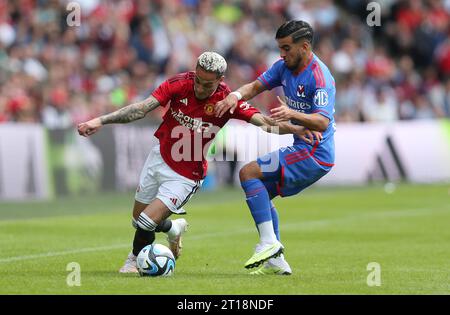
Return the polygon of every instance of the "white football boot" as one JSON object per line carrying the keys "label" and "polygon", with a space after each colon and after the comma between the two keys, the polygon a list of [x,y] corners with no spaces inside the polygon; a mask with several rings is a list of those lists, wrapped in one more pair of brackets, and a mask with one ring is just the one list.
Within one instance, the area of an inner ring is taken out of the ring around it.
{"label": "white football boot", "polygon": [[136,256],[131,252],[130,252],[123,266],[120,268],[119,273],[138,273],[138,271],[136,261]]}
{"label": "white football boot", "polygon": [[291,275],[292,271],[289,265],[285,259],[283,254],[281,254],[281,255],[275,258],[271,258],[267,261],[258,269],[250,273],[252,275]]}
{"label": "white football boot", "polygon": [[181,254],[182,248],[182,234],[187,231],[188,227],[188,222],[183,218],[180,219],[178,219],[172,220],[172,227],[167,234],[168,235],[167,239],[169,244],[169,247],[173,254],[176,260]]}

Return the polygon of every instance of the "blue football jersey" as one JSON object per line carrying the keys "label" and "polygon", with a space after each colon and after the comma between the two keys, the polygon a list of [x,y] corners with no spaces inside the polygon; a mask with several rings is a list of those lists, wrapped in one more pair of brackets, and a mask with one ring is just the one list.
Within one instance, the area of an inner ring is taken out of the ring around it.
{"label": "blue football jersey", "polygon": [[334,113],[335,95],[336,91],[335,86],[335,81],[328,68],[315,54],[312,54],[311,60],[305,68],[297,73],[293,72],[286,67],[284,61],[281,59],[276,62],[266,71],[257,78],[269,90],[275,87],[282,86],[286,98],[286,102],[291,109],[307,114],[318,113],[329,119],[329,124],[326,130],[323,134],[323,139],[319,144],[315,144],[313,147],[302,140],[296,135],[294,135],[294,145],[309,146],[308,150],[324,165],[328,165],[332,166],[334,162],[334,138],[335,126]]}

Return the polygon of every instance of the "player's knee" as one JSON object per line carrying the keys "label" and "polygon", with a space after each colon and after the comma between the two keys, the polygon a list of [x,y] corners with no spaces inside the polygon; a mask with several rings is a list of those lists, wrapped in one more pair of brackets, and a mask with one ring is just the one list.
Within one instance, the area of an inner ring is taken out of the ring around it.
{"label": "player's knee", "polygon": [[243,182],[244,182],[251,179],[259,178],[259,174],[260,172],[258,164],[256,162],[252,162],[248,164],[247,163],[244,167],[243,166],[239,172],[240,181]]}
{"label": "player's knee", "polygon": [[240,181],[242,182],[246,181],[247,175],[248,177],[247,172],[247,165],[249,164],[246,165],[240,169],[239,174]]}

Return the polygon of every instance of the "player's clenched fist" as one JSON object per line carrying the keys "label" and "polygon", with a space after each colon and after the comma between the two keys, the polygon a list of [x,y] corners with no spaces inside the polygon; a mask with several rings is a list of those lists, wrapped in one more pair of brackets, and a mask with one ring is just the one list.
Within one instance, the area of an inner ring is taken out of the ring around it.
{"label": "player's clenched fist", "polygon": [[216,117],[222,117],[229,109],[232,115],[234,111],[237,106],[238,102],[238,97],[232,93],[226,97],[226,98],[221,101],[217,102],[214,108],[214,112]]}
{"label": "player's clenched fist", "polygon": [[86,137],[91,135],[95,133],[101,128],[102,124],[100,119],[98,118],[96,118],[89,121],[82,123],[81,123],[77,126],[79,135]]}

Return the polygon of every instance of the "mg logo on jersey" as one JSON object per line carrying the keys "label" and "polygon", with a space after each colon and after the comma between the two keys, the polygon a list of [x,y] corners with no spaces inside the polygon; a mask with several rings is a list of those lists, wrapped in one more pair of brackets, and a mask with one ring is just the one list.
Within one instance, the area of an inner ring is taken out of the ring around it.
{"label": "mg logo on jersey", "polygon": [[326,90],[320,89],[316,91],[314,98],[314,105],[316,105],[318,107],[324,107],[328,105],[328,94]]}
{"label": "mg logo on jersey", "polygon": [[299,85],[297,88],[297,95],[298,97],[302,97],[304,98],[306,97],[305,93],[305,89],[304,85]]}
{"label": "mg logo on jersey", "polygon": [[177,199],[175,198],[170,198],[170,200],[175,206],[177,202]]}

